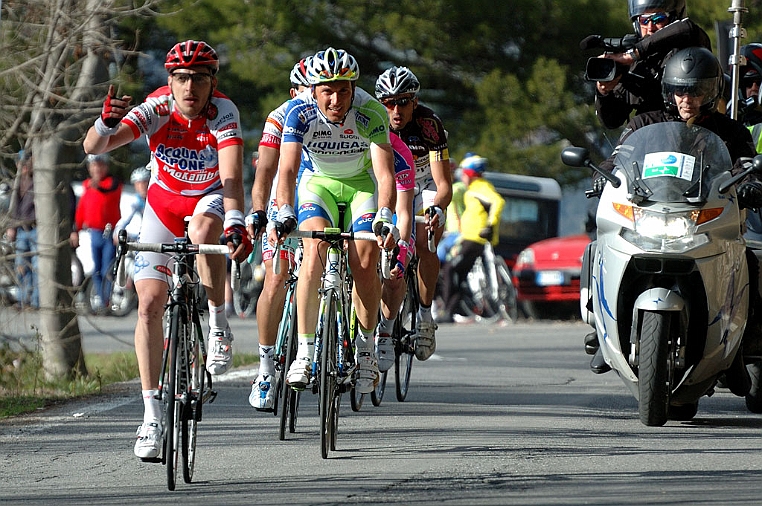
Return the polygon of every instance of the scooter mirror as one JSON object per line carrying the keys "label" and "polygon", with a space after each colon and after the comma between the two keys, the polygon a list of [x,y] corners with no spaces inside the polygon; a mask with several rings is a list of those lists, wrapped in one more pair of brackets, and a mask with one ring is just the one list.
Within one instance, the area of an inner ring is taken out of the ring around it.
{"label": "scooter mirror", "polygon": [[562,162],[566,165],[574,167],[587,167],[590,161],[590,158],[588,149],[581,147],[567,147],[562,150],[561,156]]}
{"label": "scooter mirror", "polygon": [[753,167],[753,173],[758,175],[762,175],[762,155],[756,155],[753,159],[752,165]]}

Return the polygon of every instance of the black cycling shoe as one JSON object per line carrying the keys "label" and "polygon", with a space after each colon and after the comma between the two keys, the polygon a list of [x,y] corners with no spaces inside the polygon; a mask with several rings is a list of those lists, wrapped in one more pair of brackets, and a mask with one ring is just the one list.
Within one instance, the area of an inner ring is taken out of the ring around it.
{"label": "black cycling shoe", "polygon": [[596,330],[584,336],[584,340],[585,350],[586,354],[591,355],[595,354],[599,348],[599,344]]}
{"label": "black cycling shoe", "polygon": [[593,373],[598,374],[603,374],[611,370],[611,367],[606,363],[602,353],[599,348],[592,359],[590,363],[590,368]]}

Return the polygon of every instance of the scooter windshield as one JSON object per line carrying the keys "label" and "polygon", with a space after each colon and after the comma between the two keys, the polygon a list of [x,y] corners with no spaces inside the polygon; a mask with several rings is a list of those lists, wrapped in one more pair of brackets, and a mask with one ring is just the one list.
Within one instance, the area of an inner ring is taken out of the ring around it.
{"label": "scooter windshield", "polygon": [[636,130],[624,140],[615,158],[615,171],[623,170],[632,195],[653,202],[696,202],[705,200],[715,178],[731,170],[733,164],[725,144],[716,134],[702,127],[679,122],[666,122],[644,126]]}

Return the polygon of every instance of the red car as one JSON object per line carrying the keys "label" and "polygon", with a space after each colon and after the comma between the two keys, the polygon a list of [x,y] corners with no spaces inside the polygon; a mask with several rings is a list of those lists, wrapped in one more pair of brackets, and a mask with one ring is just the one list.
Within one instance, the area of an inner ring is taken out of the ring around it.
{"label": "red car", "polygon": [[527,317],[554,317],[562,313],[579,315],[580,275],[583,255],[586,247],[590,242],[590,236],[583,234],[570,236],[550,238],[531,244],[520,253],[513,270],[513,282],[517,292],[517,298],[519,306]]}

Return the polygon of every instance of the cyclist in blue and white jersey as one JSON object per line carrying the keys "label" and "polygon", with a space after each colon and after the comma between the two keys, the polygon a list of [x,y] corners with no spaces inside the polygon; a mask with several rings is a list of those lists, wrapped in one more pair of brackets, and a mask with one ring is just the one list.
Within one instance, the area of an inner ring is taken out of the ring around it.
{"label": "cyclist in blue and white jersey", "polygon": [[[348,248],[350,266],[354,280],[353,300],[356,308],[360,332],[356,341],[358,370],[357,391],[367,394],[374,389],[379,377],[373,335],[376,323],[381,291],[377,269],[380,247],[393,248],[400,235],[391,221],[396,198],[393,150],[390,143],[388,120],[383,106],[364,90],[355,86],[360,72],[355,58],[343,50],[329,48],[314,55],[307,70],[311,89],[291,100],[286,114],[281,148],[277,197],[279,207],[276,226],[284,232],[279,239],[276,232],[270,232],[271,243],[280,240],[298,224],[301,230],[321,230],[327,226],[336,226],[357,232],[373,230],[378,237],[377,244],[362,241],[350,242]],[[298,345],[297,357],[289,369],[287,382],[295,389],[304,388],[309,381],[318,311],[318,294],[327,244],[314,240],[304,240],[304,254],[297,287]],[[348,206],[344,223],[338,223],[338,206],[341,202]],[[293,207],[295,188],[298,193],[298,216]],[[301,164],[304,168],[297,187],[297,175]],[[385,238],[380,235],[385,227],[390,232]]]}
{"label": "cyclist in blue and white jersey", "polygon": [[435,332],[438,327],[433,320],[431,305],[435,295],[440,266],[436,252],[430,252],[427,245],[427,230],[434,230],[436,244],[441,238],[444,230],[445,214],[443,210],[447,209],[452,197],[452,189],[447,134],[440,119],[430,108],[419,104],[417,95],[420,89],[420,83],[412,71],[405,67],[393,66],[380,75],[376,82],[375,95],[387,109],[390,127],[409,147],[414,157],[416,166],[415,212],[419,215],[425,214],[429,220],[427,224],[416,225],[416,252],[420,259],[418,267],[420,309],[417,320],[415,352],[418,360],[427,360],[436,350]]}

